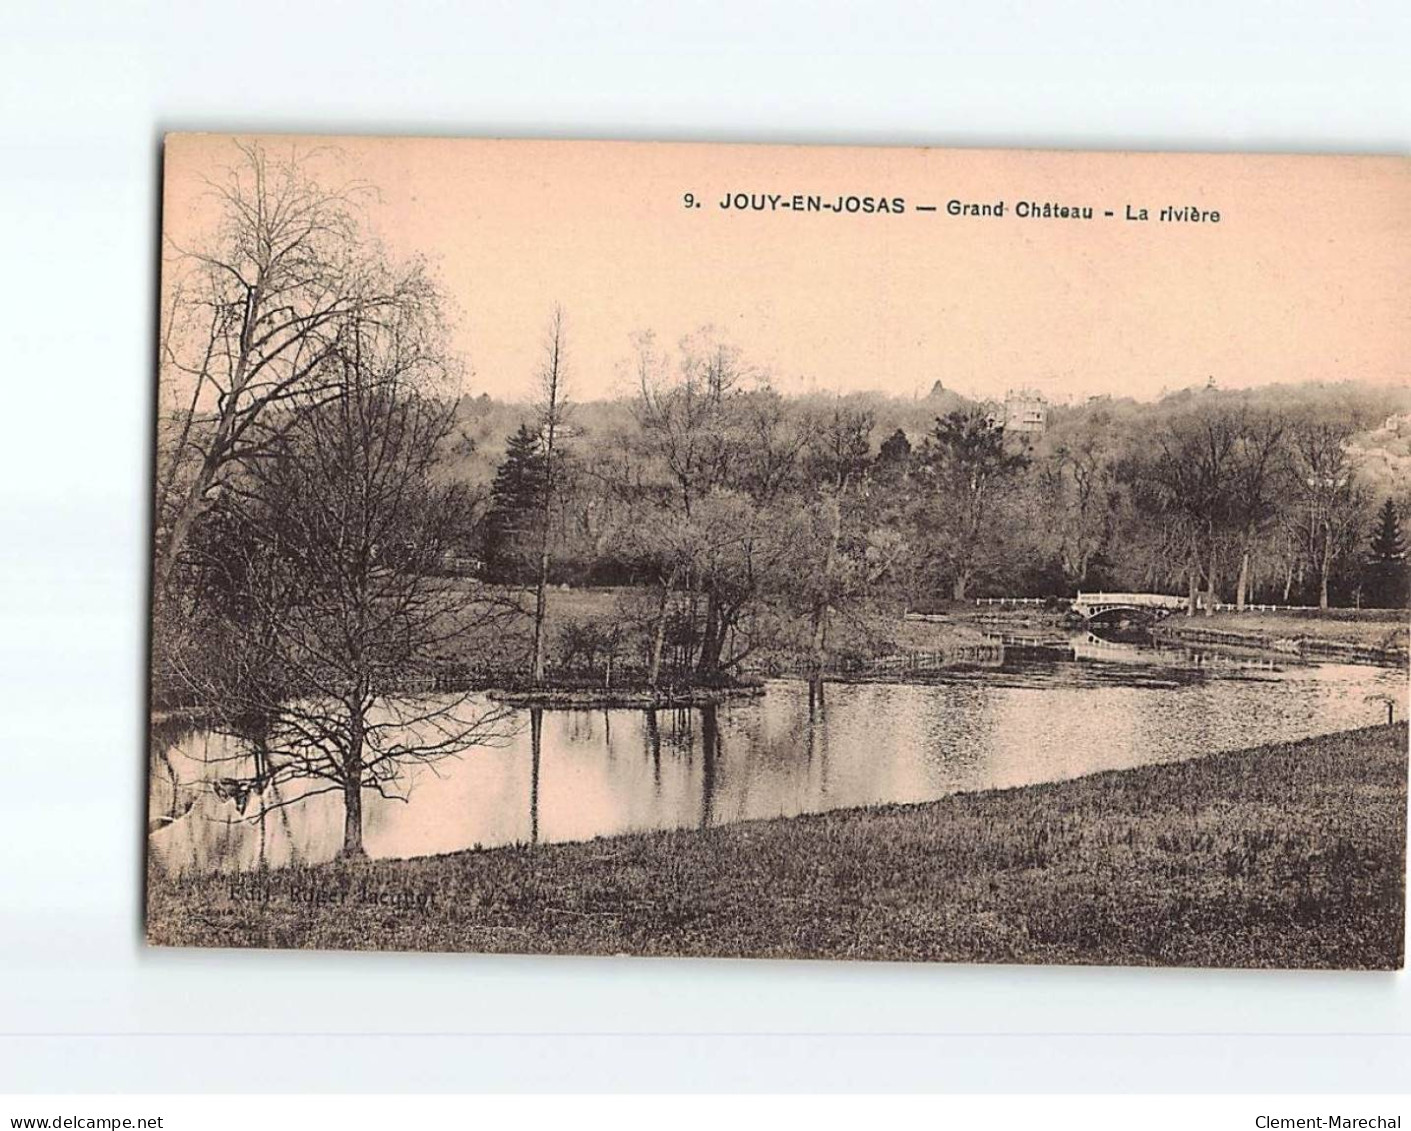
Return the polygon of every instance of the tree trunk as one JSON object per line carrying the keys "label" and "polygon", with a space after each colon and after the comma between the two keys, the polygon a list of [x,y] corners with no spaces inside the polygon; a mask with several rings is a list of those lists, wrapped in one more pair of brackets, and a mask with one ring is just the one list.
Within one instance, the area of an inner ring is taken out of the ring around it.
{"label": "tree trunk", "polygon": [[1198,602],[1199,572],[1193,561],[1188,567],[1188,600],[1186,612],[1186,617],[1194,617],[1197,610]]}
{"label": "tree trunk", "polygon": [[544,681],[544,657],[543,634],[546,609],[546,594],[549,560],[549,555],[546,546],[541,548],[536,593],[531,678],[532,685],[538,686]]}
{"label": "tree trunk", "polygon": [[712,674],[718,669],[720,652],[723,642],[720,624],[718,601],[713,587],[707,594],[707,608],[705,625],[703,629],[696,669],[697,676],[704,676]]}
{"label": "tree trunk", "polygon": [[1319,609],[1326,610],[1329,606],[1329,579],[1332,556],[1332,541],[1331,532],[1326,532],[1325,537],[1320,572],[1320,586]]}
{"label": "tree trunk", "polygon": [[828,604],[825,599],[816,602],[813,610],[811,640],[811,668],[815,678],[820,677],[824,669],[826,661],[826,629]]}
{"label": "tree trunk", "polygon": [[813,608],[812,639],[812,663],[814,673],[821,675],[826,661],[826,643],[828,614],[831,597],[831,583],[837,549],[841,533],[841,510],[840,499],[828,500],[829,512],[829,538],[822,567],[822,591]]}
{"label": "tree trunk", "polygon": [[258,870],[265,873],[268,869],[267,854],[267,806],[264,795],[265,787],[268,777],[268,723],[263,719],[255,725],[259,732],[254,736],[253,753],[255,772],[253,789],[259,796],[259,825]]}
{"label": "tree trunk", "polygon": [[1247,547],[1242,555],[1237,587],[1237,610],[1242,612],[1245,608],[1247,597],[1250,555],[1250,551]]}
{"label": "tree trunk", "polygon": [[1212,546],[1210,557],[1205,613],[1206,617],[1213,617],[1218,596],[1217,585],[1216,551]]}
{"label": "tree trunk", "polygon": [[223,401],[217,426],[203,457],[200,467],[181,505],[163,550],[157,576],[159,593],[166,593],[174,568],[202,508],[204,498],[215,482],[218,473],[229,457],[234,440],[239,397],[245,388],[250,357],[251,339],[255,324],[259,321],[263,284],[258,282],[247,296],[240,337],[240,347],[232,375],[230,389]]}
{"label": "tree trunk", "polygon": [[366,856],[363,844],[361,781],[363,765],[364,722],[360,711],[354,710],[349,729],[349,746],[344,764],[345,825],[343,846],[340,854],[341,858],[362,858]]}
{"label": "tree trunk", "polygon": [[[215,445],[225,443],[226,426],[223,422],[220,432],[212,442],[212,450],[208,452],[181,503],[166,540],[160,549],[156,577],[156,595],[158,600],[169,591],[176,564],[202,509],[202,500],[213,484],[219,464]],[[155,520],[160,521],[161,516],[157,515]]]}
{"label": "tree trunk", "polygon": [[677,579],[679,567],[674,566],[663,587],[658,607],[651,654],[649,674],[649,685],[654,691],[658,685],[670,597]]}
{"label": "tree trunk", "polygon": [[361,784],[350,782],[344,784],[345,802],[345,825],[343,846],[340,855],[345,858],[362,858],[366,856],[362,836],[362,815]]}
{"label": "tree trunk", "polygon": [[705,675],[710,662],[711,643],[715,635],[715,591],[708,591],[706,595],[706,628],[701,629],[701,648],[696,657],[696,675]]}
{"label": "tree trunk", "polygon": [[713,629],[703,636],[697,671],[698,676],[705,678],[713,678],[721,674],[721,658],[724,648],[726,629],[722,624],[718,623]]}
{"label": "tree trunk", "polygon": [[530,842],[531,846],[537,846],[539,838],[539,799],[541,762],[543,709],[531,707],[531,763],[530,818],[531,825]]}
{"label": "tree trunk", "polygon": [[563,357],[563,311],[555,306],[550,325],[550,335],[546,343],[546,356],[542,379],[545,400],[541,428],[544,439],[544,479],[541,503],[539,561],[536,595],[531,680],[534,687],[542,684],[544,676],[544,643],[543,639],[549,560],[550,533],[553,519],[553,502],[557,487],[555,479],[555,439],[561,412],[561,368]]}
{"label": "tree trunk", "polygon": [[965,569],[957,570],[953,583],[952,595],[956,602],[965,600],[969,582],[969,571]]}

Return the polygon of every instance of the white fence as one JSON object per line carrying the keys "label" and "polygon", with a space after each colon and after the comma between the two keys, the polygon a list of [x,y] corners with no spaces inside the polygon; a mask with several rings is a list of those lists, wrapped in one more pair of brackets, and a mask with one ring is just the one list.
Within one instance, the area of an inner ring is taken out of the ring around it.
{"label": "white fence", "polygon": [[[1188,605],[1188,598],[1180,595],[1144,593],[1079,593],[1071,602],[1073,607],[1115,606],[1150,607],[1182,609]],[[1318,607],[1262,603],[1246,603],[1241,611],[1235,603],[1216,602],[1213,607],[1216,612],[1318,612]],[[1008,606],[1013,607],[1046,605],[1051,599],[1046,597],[982,597],[974,599],[976,606]],[[1207,606],[1206,594],[1197,594],[1197,609],[1204,610]]]}

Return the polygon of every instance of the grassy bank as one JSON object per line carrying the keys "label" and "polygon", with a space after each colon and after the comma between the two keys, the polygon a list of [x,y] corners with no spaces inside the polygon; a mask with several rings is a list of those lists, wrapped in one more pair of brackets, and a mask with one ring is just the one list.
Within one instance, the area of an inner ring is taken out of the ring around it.
{"label": "grassy bank", "polygon": [[1408,642],[1408,614],[1381,610],[1330,610],[1325,613],[1301,612],[1221,612],[1208,617],[1172,617],[1165,623],[1177,630],[1186,625],[1197,628],[1206,626],[1221,630],[1263,634],[1275,638],[1305,638],[1342,642],[1371,647],[1406,647]]}
{"label": "grassy bank", "polygon": [[1411,632],[1406,614],[1382,610],[1330,610],[1322,613],[1310,612],[1220,612],[1209,617],[1198,615],[1194,617],[1172,616],[1158,626],[1159,635],[1196,640],[1211,639],[1213,634],[1228,635],[1231,642],[1250,646],[1317,654],[1335,649],[1365,650],[1389,662],[1404,664]]}
{"label": "grassy bank", "polygon": [[580,844],[470,852],[439,857],[280,872],[266,879],[151,881],[148,935],[156,944],[434,949],[551,953],[618,953],[1082,963],[1387,968],[1402,964],[1407,730],[1405,723],[1040,786],[957,796],[929,804],[846,811],[692,832],[635,835]]}

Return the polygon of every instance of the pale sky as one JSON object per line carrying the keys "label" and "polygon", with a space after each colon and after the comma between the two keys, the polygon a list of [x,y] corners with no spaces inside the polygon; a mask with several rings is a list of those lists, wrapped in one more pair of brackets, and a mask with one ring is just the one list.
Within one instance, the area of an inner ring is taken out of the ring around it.
{"label": "pale sky", "polygon": [[[369,221],[391,252],[429,256],[454,304],[455,344],[470,369],[464,391],[514,400],[530,397],[545,322],[555,301],[566,310],[573,398],[587,400],[623,391],[633,332],[651,329],[666,346],[706,323],[716,327],[784,390],[926,392],[935,380],[977,398],[1028,385],[1055,399],[1103,393],[1148,398],[1213,377],[1225,388],[1316,379],[1411,384],[1411,160],[1396,159],[619,143],[274,137],[263,139],[272,153],[332,143],[338,155],[318,158],[319,175],[331,185],[358,178],[379,189]],[[178,241],[191,244],[211,218],[201,182],[238,156],[227,137],[175,134],[166,141],[164,227]],[[728,193],[905,198],[900,214],[722,210],[717,202]],[[1093,207],[1093,220],[1018,218],[1019,201]],[[1165,205],[1220,211],[1220,223],[1162,223],[1156,217]],[[1006,204],[1003,217],[953,217],[945,209],[949,200]],[[1127,206],[1149,210],[1147,222],[1125,221]],[[703,207],[683,206],[688,191]]]}

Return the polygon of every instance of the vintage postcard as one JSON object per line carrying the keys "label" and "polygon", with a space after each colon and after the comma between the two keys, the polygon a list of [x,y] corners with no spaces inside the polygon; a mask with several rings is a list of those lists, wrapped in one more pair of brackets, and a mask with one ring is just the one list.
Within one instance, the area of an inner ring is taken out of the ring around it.
{"label": "vintage postcard", "polygon": [[207,135],[166,138],[156,401],[146,937],[155,945],[1200,966],[1400,968],[1404,955],[1408,673],[1407,546],[1411,539],[1411,164],[1406,159]]}

